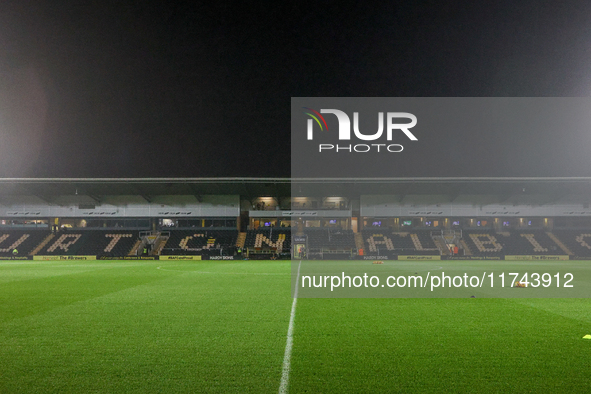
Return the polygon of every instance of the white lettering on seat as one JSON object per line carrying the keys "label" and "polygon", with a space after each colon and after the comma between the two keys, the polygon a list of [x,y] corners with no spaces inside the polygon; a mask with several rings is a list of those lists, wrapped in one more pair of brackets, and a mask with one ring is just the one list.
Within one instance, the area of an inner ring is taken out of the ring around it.
{"label": "white lettering on seat", "polygon": [[[79,240],[82,235],[80,234],[62,234],[52,246],[47,249],[47,252],[52,252],[59,248],[66,252],[68,251],[70,246],[74,244]],[[66,240],[71,239],[68,241]]]}
{"label": "white lettering on seat", "polygon": [[104,250],[104,252],[111,252],[112,250],[120,240],[121,238],[125,238],[132,237],[132,234],[106,234],[105,237],[109,238],[113,238]]}
{"label": "white lettering on seat", "polygon": [[[10,252],[24,242],[30,235],[28,234],[23,234],[20,238],[7,248],[0,248],[0,252]],[[10,235],[9,234],[5,234],[0,237],[0,243],[4,242]]]}

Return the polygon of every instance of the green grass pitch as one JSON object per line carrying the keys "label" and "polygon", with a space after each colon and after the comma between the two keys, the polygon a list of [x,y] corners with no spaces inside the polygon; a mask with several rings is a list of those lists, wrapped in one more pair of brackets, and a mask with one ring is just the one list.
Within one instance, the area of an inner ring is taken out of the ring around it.
{"label": "green grass pitch", "polygon": [[[41,262],[0,261],[0,393],[91,392],[119,393],[228,392],[276,393],[279,388],[291,308],[290,261],[194,262],[141,261]],[[591,332],[591,301],[582,299],[301,299],[297,301],[289,386],[290,393],[429,392],[591,392],[591,340],[581,338]]]}

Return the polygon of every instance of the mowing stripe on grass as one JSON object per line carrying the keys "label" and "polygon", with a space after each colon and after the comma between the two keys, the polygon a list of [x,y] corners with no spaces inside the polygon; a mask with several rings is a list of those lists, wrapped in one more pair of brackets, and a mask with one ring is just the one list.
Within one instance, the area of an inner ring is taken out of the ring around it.
{"label": "mowing stripe on grass", "polygon": [[296,309],[298,289],[301,261],[300,261],[298,266],[298,270],[297,274],[293,301],[291,311],[286,342],[282,371],[282,375],[279,389],[279,393],[283,394],[288,392],[289,376],[290,371],[291,355],[293,343],[293,336],[294,322]]}

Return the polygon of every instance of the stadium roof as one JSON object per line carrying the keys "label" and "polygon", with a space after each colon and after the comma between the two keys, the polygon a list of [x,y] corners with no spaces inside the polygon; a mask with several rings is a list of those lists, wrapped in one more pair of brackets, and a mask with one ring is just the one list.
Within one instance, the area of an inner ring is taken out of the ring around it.
{"label": "stadium roof", "polygon": [[150,202],[151,196],[162,195],[240,195],[248,197],[253,197],[261,195],[278,196],[289,196],[291,191],[290,178],[149,178],[0,178],[0,195],[33,195],[41,197],[52,197],[62,195],[87,195],[97,200],[102,196],[125,195],[140,195]]}
{"label": "stadium roof", "polygon": [[252,198],[261,196],[284,197],[291,196],[337,196],[353,198],[362,195],[447,195],[451,202],[458,195],[492,195],[505,199],[515,195],[526,196],[543,195],[548,202],[569,195],[591,195],[591,177],[501,177],[495,178],[449,177],[447,178],[318,178],[314,179],[292,178],[0,178],[0,196],[33,195],[44,197],[80,194],[100,200],[100,196],[113,195],[140,195],[148,200],[157,195],[227,195],[238,194],[246,198]]}

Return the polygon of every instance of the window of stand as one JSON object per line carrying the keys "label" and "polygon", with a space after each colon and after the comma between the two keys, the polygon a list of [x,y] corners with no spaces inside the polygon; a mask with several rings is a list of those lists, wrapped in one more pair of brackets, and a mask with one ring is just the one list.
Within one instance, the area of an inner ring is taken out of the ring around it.
{"label": "window of stand", "polygon": [[46,229],[48,226],[48,219],[16,219],[12,218],[10,219],[0,219],[0,227],[3,228],[42,228]]}
{"label": "window of stand", "polygon": [[159,227],[163,229],[170,228],[231,228],[235,229],[237,224],[236,218],[212,218],[204,219],[192,218],[180,219],[162,218],[158,220]]}
{"label": "window of stand", "polygon": [[150,226],[150,219],[144,218],[121,218],[99,219],[84,219],[75,218],[71,219],[60,219],[60,226],[63,228],[120,228],[148,229]]}

